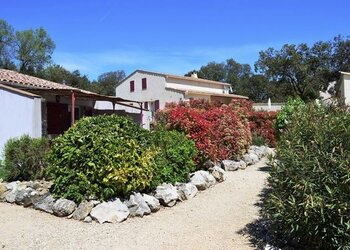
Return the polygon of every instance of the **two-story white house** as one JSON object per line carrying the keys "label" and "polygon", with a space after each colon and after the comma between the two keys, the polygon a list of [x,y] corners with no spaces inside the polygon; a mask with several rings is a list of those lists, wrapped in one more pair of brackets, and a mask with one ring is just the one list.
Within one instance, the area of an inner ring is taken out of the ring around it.
{"label": "two-story white house", "polygon": [[[150,111],[144,111],[142,121],[144,128],[149,128],[152,121],[153,121],[155,112],[159,109],[163,109],[165,107],[166,103],[184,101],[192,99],[206,99],[212,101],[220,101],[227,104],[233,99],[248,99],[248,97],[231,94],[229,92],[231,84],[197,78],[197,74],[194,74],[190,77],[179,76],[141,70],[136,70],[117,85],[116,90],[116,95],[122,98],[134,100],[143,103],[143,108]],[[128,112],[135,112],[134,110],[126,108]]]}

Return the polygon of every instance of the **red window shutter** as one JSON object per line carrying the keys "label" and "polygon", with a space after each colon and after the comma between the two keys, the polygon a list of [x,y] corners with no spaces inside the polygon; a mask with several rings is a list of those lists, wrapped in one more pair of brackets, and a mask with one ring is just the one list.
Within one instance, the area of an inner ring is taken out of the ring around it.
{"label": "red window shutter", "polygon": [[158,111],[160,107],[160,105],[159,100],[156,100],[155,103],[155,111]]}
{"label": "red window shutter", "polygon": [[146,90],[147,88],[147,79],[146,78],[142,78],[142,90]]}
{"label": "red window shutter", "polygon": [[148,109],[148,102],[144,102],[144,109]]}
{"label": "red window shutter", "polygon": [[135,86],[134,81],[130,81],[130,92],[134,92],[135,88]]}

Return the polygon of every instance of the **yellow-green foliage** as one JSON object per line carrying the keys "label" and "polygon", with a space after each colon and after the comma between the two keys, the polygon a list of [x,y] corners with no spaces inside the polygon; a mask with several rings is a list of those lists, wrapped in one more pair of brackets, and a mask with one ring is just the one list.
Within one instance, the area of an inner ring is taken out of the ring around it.
{"label": "yellow-green foliage", "polygon": [[49,175],[54,181],[54,187],[53,191],[56,196],[63,197],[77,201],[93,197],[101,200],[105,200],[119,195],[123,196],[133,191],[140,191],[147,190],[150,186],[151,181],[154,174],[154,158],[157,151],[149,142],[150,133],[128,119],[124,117],[113,116],[101,116],[85,118],[80,120],[71,128],[65,133],[54,140],[49,159]]}

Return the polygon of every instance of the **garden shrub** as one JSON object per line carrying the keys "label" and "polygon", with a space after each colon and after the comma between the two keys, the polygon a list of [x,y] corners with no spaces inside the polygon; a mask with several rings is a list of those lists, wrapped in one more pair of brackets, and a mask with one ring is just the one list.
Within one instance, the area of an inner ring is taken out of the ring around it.
{"label": "garden shrub", "polygon": [[197,162],[202,162],[208,159],[215,161],[226,159],[233,159],[238,157],[246,151],[251,143],[251,134],[245,108],[236,103],[229,105],[222,105],[219,103],[212,103],[201,100],[195,100],[188,102],[181,102],[178,104],[170,104],[163,110],[158,113],[158,120],[165,124],[168,129],[174,129],[185,133],[188,137],[194,141],[199,153],[197,158]]}
{"label": "garden shrub", "polygon": [[7,141],[4,147],[4,161],[2,170],[2,174],[5,180],[10,181],[18,180],[25,181],[30,180],[41,179],[47,166],[47,153],[49,148],[49,144],[47,138],[32,138],[28,135],[24,135],[18,138],[12,138]]}
{"label": "garden shrub", "polygon": [[118,196],[124,196],[133,191],[143,191],[149,189],[154,173],[154,158],[157,153],[149,141],[150,136],[150,132],[142,128],[127,118],[113,115],[109,116],[104,116],[88,117],[80,120],[72,127],[62,135],[55,139],[53,143],[49,158],[50,162],[49,173],[50,177],[54,179],[54,186],[53,191],[56,196],[67,198],[79,202],[84,199],[92,198],[97,198],[101,200],[106,200]]}
{"label": "garden shrub", "polygon": [[[270,112],[266,111],[257,111],[251,110],[249,114],[250,127],[253,134],[253,135],[257,136],[262,137],[269,146],[274,147],[276,143],[276,131],[274,123],[275,123],[277,112],[271,111]],[[252,141],[254,145],[257,145],[256,142]]]}
{"label": "garden shrub", "polygon": [[168,183],[183,182],[187,182],[189,178],[189,173],[193,172],[196,168],[195,164],[194,159],[197,153],[195,145],[193,141],[188,139],[184,134],[177,131],[168,131],[161,127],[157,127],[157,128],[152,134],[152,142],[159,150],[159,154],[155,158],[155,167],[156,165],[155,173],[152,180],[152,187],[154,188],[158,185],[164,182]]}
{"label": "garden shrub", "polygon": [[286,104],[282,107],[281,111],[277,114],[276,118],[275,127],[279,135],[282,131],[283,131],[289,122],[291,121],[290,118],[293,114],[293,113],[298,112],[301,108],[305,106],[305,104],[303,100],[299,97],[293,99],[292,98],[288,98],[288,100]]}
{"label": "garden shrub", "polygon": [[253,133],[252,136],[252,144],[256,146],[265,146],[269,144],[267,143],[265,138],[262,136],[255,133]]}
{"label": "garden shrub", "polygon": [[272,190],[267,199],[264,210],[277,229],[289,236],[299,243],[301,248],[310,249],[348,249],[350,245],[350,155],[350,114],[337,107],[324,107],[313,104],[300,106],[297,112],[292,112],[285,127],[277,146],[276,156],[268,182]]}

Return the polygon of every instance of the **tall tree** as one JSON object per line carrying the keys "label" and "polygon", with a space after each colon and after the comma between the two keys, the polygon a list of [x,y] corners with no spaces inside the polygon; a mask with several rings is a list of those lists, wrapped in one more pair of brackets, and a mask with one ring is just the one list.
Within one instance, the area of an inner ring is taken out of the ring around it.
{"label": "tall tree", "polygon": [[115,96],[115,89],[117,85],[121,80],[125,78],[125,72],[122,70],[116,70],[118,71],[113,71],[104,73],[99,76],[97,80],[97,82],[92,83],[92,90],[96,92],[105,95]]}
{"label": "tall tree", "polygon": [[55,44],[43,28],[39,28],[35,30],[16,31],[16,57],[19,63],[19,71],[23,73],[34,75],[39,74],[41,70],[43,70],[46,65],[51,62],[51,56],[55,48]]}
{"label": "tall tree", "polygon": [[41,77],[47,80],[49,80],[58,83],[64,83],[69,85],[73,85],[67,81],[72,78],[71,75],[72,73],[60,65],[54,64],[45,68],[42,72]]}
{"label": "tall tree", "polygon": [[301,44],[297,45],[289,44],[284,45],[281,50],[277,50],[270,48],[265,51],[261,51],[259,59],[255,65],[257,71],[264,74],[273,82],[281,85],[286,84],[290,85],[292,91],[289,95],[298,95],[304,100],[310,100],[319,97],[319,91],[325,89],[332,77],[332,71],[333,71],[331,63],[332,57],[332,47],[330,42],[319,42],[310,47],[306,44]]}
{"label": "tall tree", "polygon": [[14,36],[14,31],[11,25],[10,25],[4,20],[0,19],[0,68],[11,69],[15,69],[15,65],[13,61],[13,53],[15,37]]}

